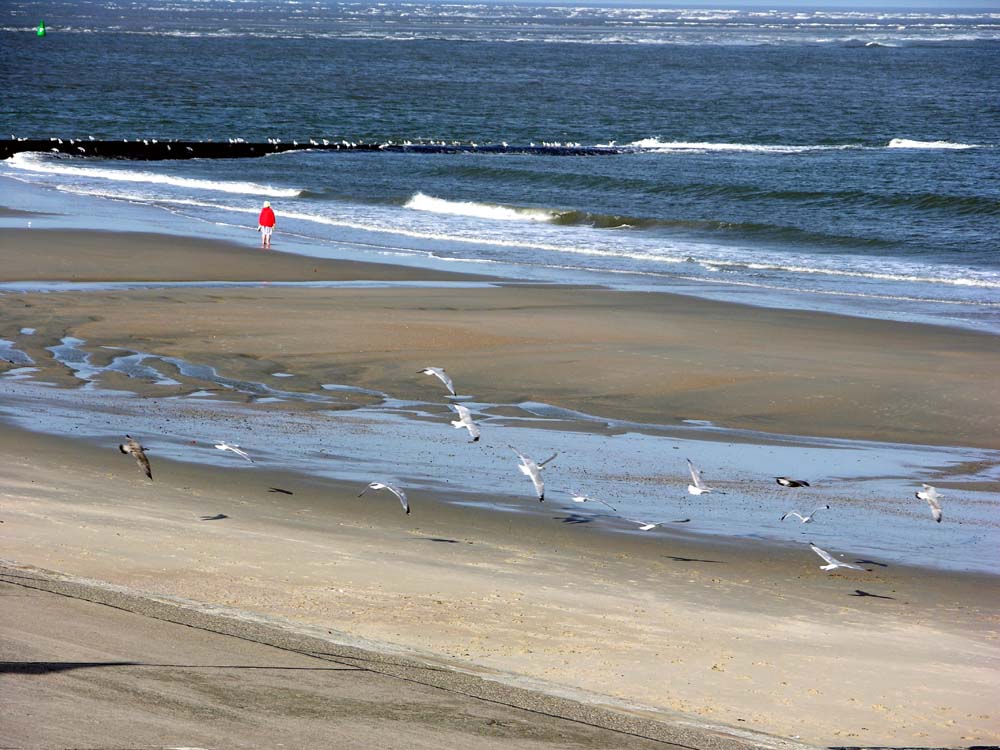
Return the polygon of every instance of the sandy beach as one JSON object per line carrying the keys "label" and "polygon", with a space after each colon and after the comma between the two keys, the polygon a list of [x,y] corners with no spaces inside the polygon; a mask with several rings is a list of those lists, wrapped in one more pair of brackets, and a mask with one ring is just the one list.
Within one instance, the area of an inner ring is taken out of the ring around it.
{"label": "sandy beach", "polygon": [[[607,535],[587,524],[559,523],[565,512],[505,514],[441,503],[431,493],[412,492],[409,518],[392,502],[358,500],[356,483],[279,472],[273,467],[239,471],[167,461],[152,454],[155,481],[148,482],[115,444],[47,437],[5,426],[0,432],[5,468],[0,477],[6,562],[257,614],[339,639],[358,639],[487,676],[649,717],[764,733],[824,746],[965,746],[1000,742],[1000,642],[997,577],[868,563],[869,572],[824,572],[797,547],[660,532],[655,535]],[[386,265],[324,261],[214,242],[165,236],[7,229],[0,237],[0,282],[125,282],[247,281],[255,286],[162,286],[0,294],[0,335],[36,360],[39,379],[67,389],[80,383],[45,351],[68,335],[105,347],[128,347],[214,366],[232,378],[274,383],[274,372],[296,372],[293,389],[309,392],[333,381],[409,399],[425,396],[429,383],[413,375],[422,366],[445,363],[463,392],[486,394],[497,403],[541,402],[593,415],[663,425],[695,420],[777,436],[798,435],[997,450],[999,346],[995,336],[951,329],[732,305],[670,295],[512,284]],[[164,389],[139,378],[105,377],[100,384],[154,399]],[[280,286],[280,281],[384,282],[386,286]],[[260,405],[261,420],[273,409],[311,409],[302,403]],[[196,389],[179,376],[174,395]],[[447,286],[391,286],[431,280]]]}

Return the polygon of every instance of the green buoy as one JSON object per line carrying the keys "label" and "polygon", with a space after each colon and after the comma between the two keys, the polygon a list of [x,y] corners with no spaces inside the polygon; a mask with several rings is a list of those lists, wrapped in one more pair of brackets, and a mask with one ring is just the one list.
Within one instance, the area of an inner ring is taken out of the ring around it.
{"label": "green buoy", "polygon": [[46,31],[44,21],[43,19],[39,24],[37,28],[37,33],[36,31],[38,37],[43,37],[46,35]]}

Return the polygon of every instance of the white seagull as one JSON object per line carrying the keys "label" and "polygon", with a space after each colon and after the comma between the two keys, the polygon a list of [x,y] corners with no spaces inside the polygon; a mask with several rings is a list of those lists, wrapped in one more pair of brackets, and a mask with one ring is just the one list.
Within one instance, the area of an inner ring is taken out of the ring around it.
{"label": "white seagull", "polygon": [[406,513],[410,514],[410,509],[406,493],[392,485],[376,481],[368,484],[357,497],[363,496],[369,489],[374,490],[387,490],[396,495]]}
{"label": "white seagull", "polygon": [[831,554],[811,543],[810,544],[811,549],[824,560],[829,564],[820,567],[821,570],[828,571],[841,567],[867,572],[864,568],[854,564],[835,559]]}
{"label": "white seagull", "polygon": [[508,446],[520,457],[521,463],[518,467],[520,471],[531,479],[537,494],[540,502],[544,502],[544,483],[541,476],[542,469],[558,455],[558,451],[547,459],[537,463],[532,459],[522,454],[512,446]]}
{"label": "white seagull", "polygon": [[433,375],[440,379],[448,389],[452,396],[456,395],[453,382],[451,378],[443,368],[435,367],[427,367],[417,372],[420,374]]}
{"label": "white seagull", "polygon": [[572,501],[578,503],[594,502],[599,503],[610,509],[612,512],[617,512],[616,508],[603,500],[585,495],[576,491],[571,491],[571,497]]}
{"label": "white seagull", "polygon": [[250,463],[254,463],[252,458],[236,444],[229,444],[223,441],[222,441],[214,445],[215,448],[224,451],[229,451],[243,458]]}
{"label": "white seagull", "polygon": [[808,481],[802,480],[798,480],[787,477],[775,477],[775,482],[784,487],[794,488],[801,487],[809,487],[810,485]]}
{"label": "white seagull", "polygon": [[472,438],[470,442],[476,442],[480,440],[480,429],[472,419],[470,410],[465,406],[461,404],[452,404],[459,416],[459,420],[452,420],[451,423],[456,429],[466,428]]}
{"label": "white seagull", "polygon": [[627,520],[633,523],[639,524],[639,531],[647,531],[668,523],[686,523],[690,522],[690,519],[686,519],[650,522],[638,519],[629,518],[622,516]]}
{"label": "white seagull", "polygon": [[795,510],[786,513],[778,520],[782,521],[791,516],[798,518],[802,524],[811,523],[816,512],[825,509],[830,509],[830,505],[824,505],[817,508],[808,515],[804,516]]}
{"label": "white seagull", "polygon": [[925,501],[929,504],[933,517],[936,522],[940,523],[942,519],[942,510],[939,501],[940,495],[935,487],[927,484],[922,484],[924,490],[915,492],[915,497]]}
{"label": "white seagull", "polygon": [[692,483],[687,486],[689,494],[695,495],[699,495],[712,492],[719,492],[719,494],[726,494],[714,488],[706,486],[702,479],[700,470],[696,467],[690,459],[686,459],[692,479]]}

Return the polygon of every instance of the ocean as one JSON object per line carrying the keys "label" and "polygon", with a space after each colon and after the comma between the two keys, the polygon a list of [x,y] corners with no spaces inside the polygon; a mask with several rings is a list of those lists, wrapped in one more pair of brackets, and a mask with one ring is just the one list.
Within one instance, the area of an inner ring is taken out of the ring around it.
{"label": "ocean", "polygon": [[[4,138],[134,140],[235,140],[392,145],[375,151],[300,151],[261,158],[128,161],[22,152],[0,163],[0,184],[9,197],[37,189],[71,207],[84,198],[99,200],[112,224],[126,228],[136,203],[163,210],[165,230],[253,240],[248,235],[262,200],[271,199],[280,219],[275,249],[442,267],[557,283],[590,283],[1000,332],[1000,13],[986,10],[725,10],[586,5],[331,2],[308,0],[26,2],[6,2],[0,14],[0,82],[6,94],[0,130]],[[43,39],[33,31],[42,19],[49,30]]]}

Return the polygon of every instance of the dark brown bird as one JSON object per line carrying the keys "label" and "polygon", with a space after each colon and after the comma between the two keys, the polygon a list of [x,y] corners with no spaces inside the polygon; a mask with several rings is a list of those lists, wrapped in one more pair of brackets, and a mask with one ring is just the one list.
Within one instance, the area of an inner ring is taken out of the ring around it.
{"label": "dark brown bird", "polygon": [[118,446],[121,453],[126,454],[131,454],[135,458],[140,470],[152,481],[151,469],[149,461],[145,453],[145,448],[137,441],[129,435],[126,435],[126,443]]}

